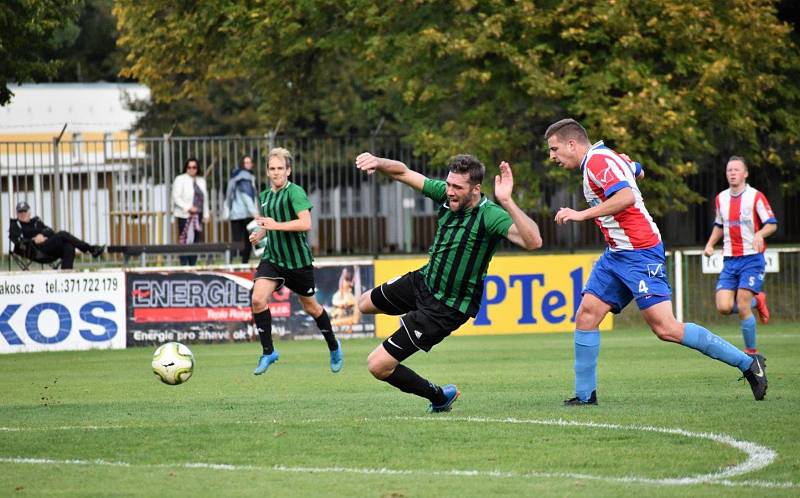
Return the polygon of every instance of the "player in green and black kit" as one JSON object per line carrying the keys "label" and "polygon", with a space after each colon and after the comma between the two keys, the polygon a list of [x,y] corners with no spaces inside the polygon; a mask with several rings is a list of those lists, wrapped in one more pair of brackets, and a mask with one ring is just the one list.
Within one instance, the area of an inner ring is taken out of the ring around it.
{"label": "player in green and black kit", "polygon": [[330,354],[330,367],[334,373],[339,372],[343,365],[343,356],[340,342],[335,338],[328,314],[315,298],[315,284],[313,270],[313,258],[305,235],[312,227],[310,211],[312,206],[303,188],[291,182],[288,178],[291,173],[292,157],[288,149],[276,148],[270,151],[268,157],[268,171],[271,187],[260,193],[259,200],[260,217],[255,219],[261,230],[250,235],[251,243],[256,244],[266,236],[267,243],[255,275],[252,297],[252,308],[263,351],[254,373],[261,376],[270,365],[279,359],[278,351],[274,349],[271,332],[271,316],[268,304],[273,293],[284,285],[297,294],[305,311],[314,318],[327,343]]}
{"label": "player in green and black kit", "polygon": [[430,400],[432,412],[448,411],[460,393],[455,385],[436,386],[400,363],[419,350],[428,351],[478,312],[481,301],[484,281],[489,263],[502,238],[528,250],[539,248],[542,242],[538,227],[512,200],[513,179],[510,166],[505,162],[500,164],[501,174],[495,178],[495,197],[499,206],[484,196],[480,190],[485,171],[483,164],[471,155],[457,155],[448,164],[449,173],[446,181],[429,179],[400,162],[363,153],[356,158],[356,167],[371,174],[378,171],[419,191],[441,205],[438,212],[438,224],[428,263],[420,269],[389,281],[360,296],[359,307],[362,313],[401,315],[399,329],[371,352],[368,358],[368,369],[373,376],[401,390]]}

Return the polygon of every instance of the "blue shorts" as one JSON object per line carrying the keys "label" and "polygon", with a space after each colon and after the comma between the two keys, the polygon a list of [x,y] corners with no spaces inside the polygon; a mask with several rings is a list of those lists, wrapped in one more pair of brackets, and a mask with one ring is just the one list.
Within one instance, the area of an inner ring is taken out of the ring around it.
{"label": "blue shorts", "polygon": [[667,278],[665,253],[662,243],[647,249],[615,251],[607,249],[596,263],[582,293],[590,293],[611,306],[611,311],[616,314],[620,312],[634,297],[640,310],[644,310],[658,303],[671,300],[671,289]]}
{"label": "blue shorts", "polygon": [[716,287],[716,291],[723,290],[747,289],[756,294],[760,292],[763,286],[766,262],[763,254],[759,253],[751,255],[724,258],[723,268]]}

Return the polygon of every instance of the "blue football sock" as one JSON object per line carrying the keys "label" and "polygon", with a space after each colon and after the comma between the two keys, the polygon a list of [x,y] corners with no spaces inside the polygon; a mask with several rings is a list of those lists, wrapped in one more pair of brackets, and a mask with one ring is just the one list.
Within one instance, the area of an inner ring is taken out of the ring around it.
{"label": "blue football sock", "polygon": [[596,369],[600,346],[600,335],[599,330],[584,331],[575,329],[574,338],[575,360],[574,366],[575,374],[575,388],[576,396],[583,401],[587,401],[591,395],[592,391],[596,390]]}
{"label": "blue football sock", "polygon": [[745,320],[741,320],[741,329],[744,342],[746,349],[756,349],[756,322],[755,317],[756,316],[752,315]]}
{"label": "blue football sock", "polygon": [[721,361],[727,364],[738,368],[743,372],[747,370],[752,363],[753,359],[737,348],[725,340],[714,334],[703,327],[693,323],[685,323],[684,336],[682,344],[699,351],[707,356]]}

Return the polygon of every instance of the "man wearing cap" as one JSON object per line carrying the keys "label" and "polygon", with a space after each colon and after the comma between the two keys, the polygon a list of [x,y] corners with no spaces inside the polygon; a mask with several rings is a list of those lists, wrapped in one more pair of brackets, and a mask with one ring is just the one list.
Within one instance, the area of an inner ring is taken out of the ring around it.
{"label": "man wearing cap", "polygon": [[22,201],[16,205],[17,218],[11,222],[9,233],[10,240],[17,245],[26,241],[33,243],[39,251],[53,258],[61,258],[61,269],[72,269],[74,261],[76,248],[82,252],[89,253],[95,258],[99,257],[105,250],[105,245],[91,245],[79,239],[70,233],[65,231],[56,232],[51,228],[44,224],[39,217],[31,217],[30,208],[28,202]]}

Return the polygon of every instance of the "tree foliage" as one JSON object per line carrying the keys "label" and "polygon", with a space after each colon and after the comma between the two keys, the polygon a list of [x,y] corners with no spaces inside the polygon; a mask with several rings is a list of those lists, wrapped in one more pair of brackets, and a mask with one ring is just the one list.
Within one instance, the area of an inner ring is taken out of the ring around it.
{"label": "tree foliage", "polygon": [[224,84],[246,89],[252,98],[248,105],[252,110],[244,123],[252,131],[261,133],[277,128],[299,132],[347,133],[363,129],[357,120],[368,123],[379,115],[369,98],[364,99],[356,73],[361,68],[357,33],[343,28],[351,22],[352,7],[343,2],[306,0],[288,4],[274,0],[242,2],[219,0],[199,3],[121,0],[114,6],[121,34],[120,42],[129,50],[127,67],[123,73],[149,85],[155,98],[162,103],[208,98]]}
{"label": "tree foliage", "polygon": [[790,28],[777,20],[774,0],[608,0],[551,0],[507,2],[503,0],[419,0],[399,2],[301,0],[289,4],[274,0],[178,2],[120,0],[115,6],[122,43],[130,52],[124,74],[149,84],[158,102],[209,98],[216,87],[243,88],[235,94],[254,112],[248,113],[253,131],[263,132],[281,123],[284,130],[305,133],[366,132],[383,120],[408,137],[417,150],[440,160],[456,152],[472,152],[491,164],[503,158],[524,167],[515,169],[532,194],[543,175],[565,176],[547,164],[542,132],[550,122],[569,115],[583,122],[593,139],[606,138],[609,144],[641,161],[656,180],[642,183],[653,212],[681,209],[698,198],[686,185],[685,178],[703,167],[720,167],[728,154],[746,155],[755,167],[770,167],[784,173],[800,161],[797,138],[800,134],[800,53],[790,37]]}
{"label": "tree foliage", "polygon": [[4,0],[0,5],[0,106],[8,104],[13,96],[8,83],[21,83],[51,78],[58,71],[58,62],[51,58],[52,51],[73,43],[78,34],[76,22],[82,4],[82,0]]}
{"label": "tree foliage", "polygon": [[112,13],[113,0],[84,0],[75,24],[71,30],[74,34],[72,41],[67,44],[61,44],[58,49],[51,51],[50,56],[60,61],[59,68],[50,80],[60,82],[118,81],[125,55],[116,46],[117,33],[115,20]]}

